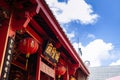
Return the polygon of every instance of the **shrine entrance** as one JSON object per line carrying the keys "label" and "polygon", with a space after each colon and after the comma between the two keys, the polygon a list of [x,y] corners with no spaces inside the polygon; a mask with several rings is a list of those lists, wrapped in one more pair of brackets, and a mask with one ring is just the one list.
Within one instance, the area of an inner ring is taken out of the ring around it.
{"label": "shrine entrance", "polygon": [[[89,74],[89,72],[79,56],[69,41],[69,40],[61,27],[52,13],[47,4],[46,1],[42,0],[12,0],[14,1],[8,0],[0,0],[0,37],[1,35],[0,44],[0,80],[75,80],[75,79],[79,80],[79,78],[83,77],[84,80],[84,74],[86,79]],[[80,68],[80,70],[76,71],[77,68]]]}

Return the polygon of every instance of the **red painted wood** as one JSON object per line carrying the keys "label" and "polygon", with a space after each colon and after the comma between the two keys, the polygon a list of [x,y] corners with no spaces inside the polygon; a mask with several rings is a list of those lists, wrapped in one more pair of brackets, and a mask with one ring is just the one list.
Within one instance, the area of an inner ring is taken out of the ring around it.
{"label": "red painted wood", "polygon": [[32,18],[31,22],[30,22],[33,27],[39,32],[40,32],[40,34],[46,37],[47,35],[47,34],[37,22],[33,19]]}
{"label": "red painted wood", "polygon": [[15,31],[14,31],[10,28],[9,32],[9,36],[11,36],[11,37],[15,36]]}
{"label": "red painted wood", "polygon": [[40,80],[40,76],[41,72],[40,70],[41,58],[39,54],[41,54],[42,50],[41,52],[39,52],[37,59],[37,63],[36,76],[36,80]]}
{"label": "red painted wood", "polygon": [[7,3],[6,4],[4,0],[0,0],[0,7],[4,7],[5,9],[9,9],[9,7]]}
{"label": "red painted wood", "polygon": [[43,40],[38,34],[33,31],[34,30],[29,27],[31,26],[28,26],[25,28],[29,35],[33,37],[41,46],[43,42]]}
{"label": "red painted wood", "polygon": [[12,28],[13,32],[14,31],[22,29],[22,28],[27,26],[30,21],[30,19],[26,17],[25,16],[25,12],[24,11],[16,12],[18,11],[14,12],[12,22],[11,24]]}
{"label": "red painted wood", "polygon": [[9,23],[6,23],[6,25],[0,26],[0,75],[1,77],[1,73],[2,69],[1,71],[3,64],[3,62],[5,54],[7,44],[8,36],[8,29],[9,31],[8,26],[7,24]]}
{"label": "red painted wood", "polygon": [[57,42],[55,45],[56,48],[60,48],[62,45],[59,43],[61,42]]}

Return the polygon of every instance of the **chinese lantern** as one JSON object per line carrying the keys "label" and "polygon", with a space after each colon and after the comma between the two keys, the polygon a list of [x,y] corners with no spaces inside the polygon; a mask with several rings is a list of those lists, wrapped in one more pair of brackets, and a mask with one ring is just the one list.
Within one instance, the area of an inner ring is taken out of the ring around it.
{"label": "chinese lantern", "polygon": [[59,77],[60,79],[61,75],[64,75],[66,71],[66,70],[65,66],[60,65],[60,67],[59,65],[57,71],[58,75],[58,79]]}
{"label": "chinese lantern", "polygon": [[34,54],[38,49],[38,43],[32,38],[24,38],[26,39],[22,39],[19,43],[19,49],[22,53],[27,54]]}
{"label": "chinese lantern", "polygon": [[30,55],[30,54],[34,54],[38,49],[38,43],[32,38],[24,38],[26,39],[22,39],[19,43],[18,47],[20,51],[24,54],[26,54],[27,59],[26,66],[26,68],[28,63],[28,59]]}

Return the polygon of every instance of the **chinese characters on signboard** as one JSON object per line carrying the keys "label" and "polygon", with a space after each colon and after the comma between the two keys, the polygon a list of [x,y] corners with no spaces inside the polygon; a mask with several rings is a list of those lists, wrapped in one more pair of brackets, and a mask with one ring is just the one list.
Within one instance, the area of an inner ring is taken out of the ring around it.
{"label": "chinese characters on signboard", "polygon": [[60,53],[61,52],[57,51],[56,47],[53,46],[52,42],[49,42],[47,45],[44,53],[52,62],[57,63],[59,59],[60,55]]}
{"label": "chinese characters on signboard", "polygon": [[55,77],[55,73],[54,69],[53,69],[47,65],[43,62],[41,62],[40,67],[41,71],[54,78]]}
{"label": "chinese characters on signboard", "polygon": [[10,37],[8,38],[8,42],[5,55],[3,67],[2,71],[2,75],[1,80],[8,80],[8,77],[10,69],[12,57],[12,52],[14,43],[14,39]]}

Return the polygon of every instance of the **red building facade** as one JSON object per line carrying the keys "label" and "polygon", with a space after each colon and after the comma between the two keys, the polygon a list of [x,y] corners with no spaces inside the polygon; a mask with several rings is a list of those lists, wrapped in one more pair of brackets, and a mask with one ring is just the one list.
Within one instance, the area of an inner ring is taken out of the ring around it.
{"label": "red building facade", "polygon": [[87,80],[87,78],[89,74],[89,72],[71,44],[63,31],[52,13],[44,0],[12,0],[14,1],[8,0],[1,0],[0,3],[0,33],[1,31],[0,38],[0,67],[0,79],[3,80]]}

